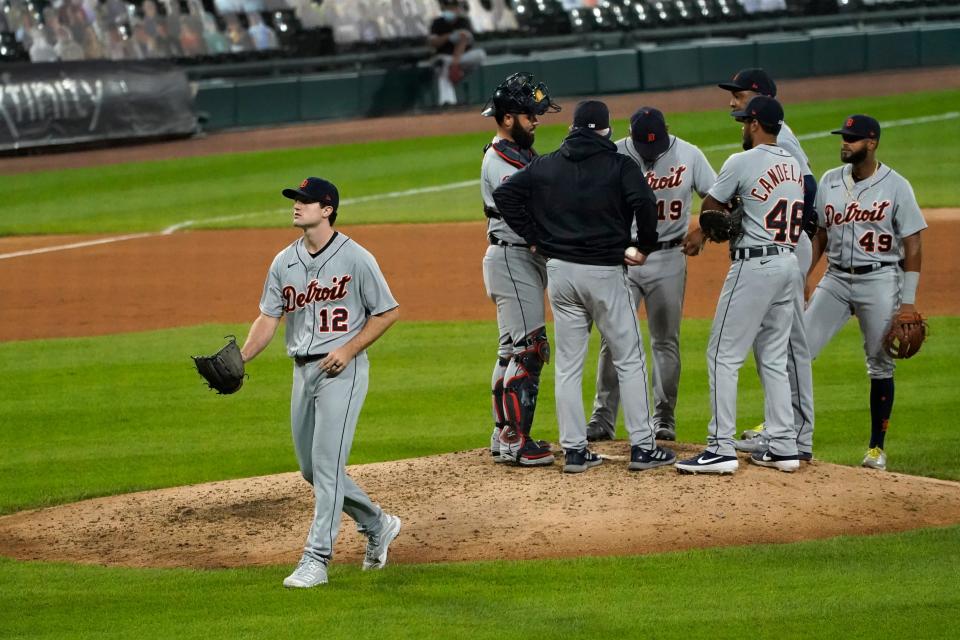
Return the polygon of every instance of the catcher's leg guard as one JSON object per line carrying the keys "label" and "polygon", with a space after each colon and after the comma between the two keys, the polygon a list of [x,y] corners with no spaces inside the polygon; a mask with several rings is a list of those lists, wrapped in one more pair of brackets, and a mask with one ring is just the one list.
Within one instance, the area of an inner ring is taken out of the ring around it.
{"label": "catcher's leg guard", "polygon": [[513,462],[527,465],[550,464],[553,460],[549,447],[530,441],[529,437],[535,412],[539,386],[540,374],[544,365],[549,362],[549,345],[545,329],[541,328],[527,336],[517,346],[523,350],[514,354],[505,374],[504,397],[504,413],[507,423],[500,434],[501,456],[507,455]]}
{"label": "catcher's leg guard", "polygon": [[502,462],[500,454],[500,444],[499,440],[501,432],[507,421],[503,411],[504,389],[504,377],[510,360],[500,355],[493,370],[492,385],[492,413],[494,424],[490,446],[491,456],[495,462]]}

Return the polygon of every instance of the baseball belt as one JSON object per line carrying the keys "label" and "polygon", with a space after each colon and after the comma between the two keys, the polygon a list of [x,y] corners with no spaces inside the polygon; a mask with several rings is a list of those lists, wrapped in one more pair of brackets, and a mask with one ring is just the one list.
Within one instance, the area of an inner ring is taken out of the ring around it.
{"label": "baseball belt", "polygon": [[529,248],[530,245],[526,244],[511,243],[501,240],[491,233],[488,236],[491,245],[494,245],[504,247],[510,247]]}
{"label": "baseball belt", "polygon": [[862,275],[888,267],[898,265],[903,268],[903,261],[896,263],[889,262],[885,263],[873,263],[868,265],[864,265],[856,267],[843,267],[834,263],[829,264],[830,268],[846,273],[856,275]]}
{"label": "baseball belt", "polygon": [[731,260],[748,260],[754,258],[779,255],[785,252],[793,253],[795,248],[782,245],[769,245],[762,247],[752,247],[748,248],[732,249],[730,253]]}
{"label": "baseball belt", "polygon": [[666,250],[680,245],[684,242],[682,236],[671,240],[659,243],[654,247],[653,251]]}
{"label": "baseball belt", "polygon": [[322,353],[318,354],[310,354],[303,356],[294,356],[294,360],[297,366],[303,366],[309,363],[317,361],[322,359],[326,357],[329,353]]}

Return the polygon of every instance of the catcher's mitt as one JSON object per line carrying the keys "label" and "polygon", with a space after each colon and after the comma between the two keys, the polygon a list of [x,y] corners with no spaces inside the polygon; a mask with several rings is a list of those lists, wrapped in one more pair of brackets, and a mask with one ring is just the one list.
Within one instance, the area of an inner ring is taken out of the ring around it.
{"label": "catcher's mitt", "polygon": [[741,223],[744,212],[741,201],[737,198],[732,203],[732,208],[729,212],[721,210],[704,210],[699,217],[699,224],[706,238],[714,242],[721,242],[736,241],[742,233]]}
{"label": "catcher's mitt", "polygon": [[900,312],[893,320],[890,328],[883,341],[883,348],[887,354],[894,358],[909,358],[916,354],[920,349],[927,336],[928,326],[923,316],[918,312]]}
{"label": "catcher's mitt", "polygon": [[210,356],[193,356],[194,363],[198,372],[206,381],[209,387],[221,394],[231,394],[239,390],[243,383],[245,376],[244,362],[235,336],[226,336],[229,341],[220,351]]}

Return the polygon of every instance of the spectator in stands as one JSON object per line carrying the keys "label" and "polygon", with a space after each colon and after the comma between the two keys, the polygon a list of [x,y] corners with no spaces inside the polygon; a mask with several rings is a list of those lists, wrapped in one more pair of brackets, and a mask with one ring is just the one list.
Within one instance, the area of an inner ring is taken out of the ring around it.
{"label": "spectator in stands", "polygon": [[129,5],[122,0],[108,0],[101,6],[101,10],[105,12],[109,24],[116,25],[124,24],[128,23],[130,18]]}
{"label": "spectator in stands", "polygon": [[188,14],[194,21],[194,25],[197,30],[203,33],[205,38],[208,31],[219,33],[220,31],[216,20],[204,7],[201,0],[189,0],[188,5]]}
{"label": "spectator in stands", "polygon": [[107,55],[110,60],[123,60],[136,58],[131,40],[127,39],[120,25],[110,26],[108,33]]}
{"label": "spectator in stands", "polygon": [[62,61],[75,61],[84,59],[84,53],[82,48],[74,39],[71,30],[62,24],[56,29],[56,44],[54,47],[58,58]]}
{"label": "spectator in stands", "polygon": [[460,0],[439,0],[441,14],[431,23],[429,43],[436,53],[435,65],[437,72],[438,104],[441,106],[457,104],[457,99],[455,85],[462,81],[466,74],[482,64],[486,57],[483,49],[473,47],[474,38],[470,21],[464,14]]}
{"label": "spectator in stands", "polygon": [[153,0],[143,0],[141,7],[143,14],[142,22],[147,32],[151,37],[156,38],[157,34],[157,24],[164,21],[163,17],[159,16],[156,4]]}
{"label": "spectator in stands", "polygon": [[275,32],[268,26],[263,23],[261,15],[257,12],[247,13],[248,26],[248,33],[253,43],[255,49],[260,51],[269,50],[273,50],[278,48],[278,41]]}
{"label": "spectator in stands", "polygon": [[167,58],[173,57],[176,58],[183,57],[183,52],[179,40],[171,37],[169,33],[168,25],[165,20],[160,20],[156,22],[156,33],[155,37],[156,47],[160,57]]}
{"label": "spectator in stands", "polygon": [[218,55],[225,54],[230,52],[230,44],[227,38],[219,29],[215,22],[210,24],[203,22],[203,38],[205,46],[209,55]]}
{"label": "spectator in stands", "polygon": [[179,0],[164,0],[164,5],[166,12],[167,29],[170,38],[180,41],[181,37],[180,31],[182,19]]}
{"label": "spectator in stands", "polygon": [[205,55],[207,51],[202,35],[189,20],[182,20],[179,25],[179,38],[180,48],[184,57],[191,57]]}
{"label": "spectator in stands", "polygon": [[108,57],[102,42],[91,24],[88,24],[81,38],[80,44],[83,50],[84,58],[88,60],[98,60]]}
{"label": "spectator in stands", "polygon": [[54,48],[55,40],[49,29],[39,29],[34,32],[32,40],[32,44],[29,50],[29,57],[32,62],[55,62],[59,59]]}
{"label": "spectator in stands", "polygon": [[252,50],[253,44],[248,33],[242,26],[236,15],[225,15],[226,29],[226,36],[229,43],[231,53],[240,53]]}
{"label": "spectator in stands", "polygon": [[148,32],[144,24],[138,22],[133,28],[132,47],[135,59],[150,59],[160,57],[154,38]]}

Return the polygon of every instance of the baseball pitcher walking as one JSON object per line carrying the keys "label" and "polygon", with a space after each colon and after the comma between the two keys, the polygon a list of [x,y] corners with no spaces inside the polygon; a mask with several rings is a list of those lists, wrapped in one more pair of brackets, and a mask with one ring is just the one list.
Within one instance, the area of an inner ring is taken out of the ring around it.
{"label": "baseball pitcher walking", "polygon": [[283,581],[285,587],[308,588],[327,583],[327,570],[343,511],[349,515],[368,540],[362,569],[382,569],[387,561],[388,547],[400,532],[400,518],[383,512],[345,472],[358,419],[367,392],[369,365],[365,349],[382,335],[399,317],[398,307],[374,257],[352,239],[334,230],[339,200],[338,189],[328,181],[313,177],[305,179],[297,189],[283,189],[283,195],[293,200],[293,225],[303,230],[303,236],[278,253],[269,269],[260,302],[260,311],[241,350],[246,363],[258,355],[270,343],[282,318],[286,318],[285,340],[287,353],[294,361],[291,412],[293,443],[301,474],[316,494],[314,517],[299,566]]}

